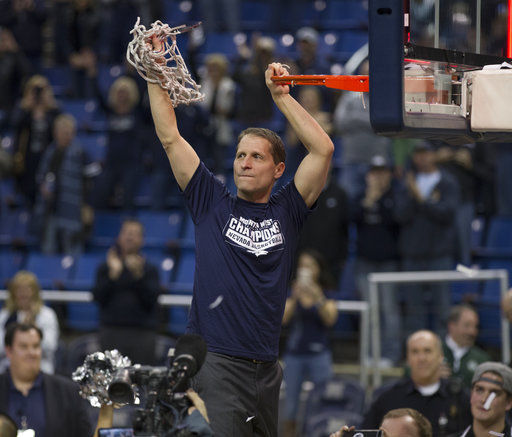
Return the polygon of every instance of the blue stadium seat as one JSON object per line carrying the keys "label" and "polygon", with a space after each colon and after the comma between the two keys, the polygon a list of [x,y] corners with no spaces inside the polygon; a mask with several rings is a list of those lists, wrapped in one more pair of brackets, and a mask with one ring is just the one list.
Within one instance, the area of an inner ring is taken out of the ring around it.
{"label": "blue stadium seat", "polygon": [[191,292],[193,287],[195,264],[195,254],[194,250],[188,249],[183,249],[179,258],[175,276],[173,279],[173,283],[171,287],[171,292],[176,293]]}
{"label": "blue stadium seat", "polygon": [[79,331],[88,332],[97,330],[99,326],[99,312],[97,304],[94,302],[87,303],[67,303],[67,327],[74,330]]}
{"label": "blue stadium seat", "polygon": [[368,43],[368,36],[367,32],[361,31],[344,31],[339,33],[339,37],[335,49],[337,52],[350,54],[350,55],[354,53],[363,46]]}
{"label": "blue stadium seat", "polygon": [[105,134],[101,133],[78,133],[76,138],[78,143],[80,144],[84,151],[86,156],[86,163],[97,162],[104,162],[106,154],[107,138]]}
{"label": "blue stadium seat", "polygon": [[323,11],[320,18],[320,26],[324,29],[338,30],[364,28],[368,25],[368,11],[363,1],[359,0],[330,0],[326,3],[326,7]]}
{"label": "blue stadium seat", "polygon": [[27,210],[20,208],[14,210],[4,209],[0,214],[0,245],[10,245],[15,244],[28,245],[30,246],[36,244],[36,238],[30,233],[31,215]]}
{"label": "blue stadium seat", "polygon": [[69,282],[74,264],[74,260],[71,256],[51,255],[46,255],[41,253],[33,252],[28,255],[26,263],[25,269],[35,274],[40,282],[41,287],[47,289],[62,288],[66,288]]}
{"label": "blue stadium seat", "polygon": [[[195,263],[195,255],[193,249],[182,249],[175,275],[174,281],[170,287],[171,293],[178,294],[192,294]],[[184,307],[170,307],[168,315],[168,330],[174,334],[184,334],[188,320],[188,313],[189,309]]]}
{"label": "blue stadium seat", "polygon": [[147,260],[149,262],[155,266],[158,270],[159,276],[159,280],[160,284],[163,289],[169,289],[175,266],[176,265],[174,257],[166,253],[163,249],[154,248],[156,249],[148,248],[143,249],[143,253]]}
{"label": "blue stadium seat", "polygon": [[[491,281],[485,281],[483,285],[483,289],[482,298],[487,301],[491,303],[498,304],[501,300],[501,295],[499,282],[496,280]],[[488,260],[481,263],[483,268],[488,269],[504,269],[508,271],[509,281],[509,287],[512,276],[512,260],[505,258],[498,258],[494,259],[492,258]]]}
{"label": "blue stadium seat", "polygon": [[94,253],[88,253],[82,255],[75,260],[75,266],[69,282],[69,287],[72,289],[79,290],[90,291],[94,285],[96,276],[96,272],[101,263],[105,262],[106,258],[106,254]]}
{"label": "blue stadium seat", "polygon": [[197,18],[195,14],[194,8],[192,7],[193,3],[180,0],[164,0],[164,14],[165,20],[161,20],[168,24],[172,27],[184,24],[192,24]]}
{"label": "blue stadium seat", "polygon": [[478,307],[479,323],[480,321],[479,330],[478,343],[485,347],[501,347],[501,312],[499,303],[494,302],[488,303],[482,299],[479,303]]}
{"label": "blue stadium seat", "polygon": [[497,216],[492,218],[489,225],[489,230],[487,236],[486,243],[486,247],[491,248],[512,248],[512,218],[508,217],[501,217]]}
{"label": "blue stadium seat", "polygon": [[104,131],[106,127],[106,122],[103,114],[98,109],[98,103],[94,100],[72,99],[63,99],[58,103],[62,111],[71,114],[77,121],[77,127],[81,130],[95,130]]}
{"label": "blue stadium seat", "polygon": [[63,66],[58,66],[43,68],[42,74],[47,77],[52,87],[53,91],[56,96],[63,95],[67,90],[71,89],[71,68],[67,65]]}
{"label": "blue stadium seat", "polygon": [[241,2],[240,9],[240,20],[241,28],[247,31],[252,31],[256,30],[261,32],[262,31],[268,30],[271,23],[271,19],[272,8],[270,2],[254,0],[246,0]]}
{"label": "blue stadium seat", "polygon": [[125,213],[119,212],[105,211],[97,210],[95,213],[94,223],[91,238],[91,243],[98,246],[107,247],[114,243],[119,232],[123,220],[129,216]]}
{"label": "blue stadium seat", "polygon": [[221,53],[227,56],[231,61],[237,54],[237,47],[234,41],[234,34],[229,32],[225,32],[221,33],[212,32],[207,35],[203,44],[200,49],[200,52],[203,57],[211,53]]}
{"label": "blue stadium seat", "polygon": [[145,230],[144,233],[145,246],[163,247],[162,248],[178,240],[183,224],[183,213],[179,209],[171,212],[140,211],[137,216],[137,217],[143,225]]}
{"label": "blue stadium seat", "polygon": [[0,250],[0,288],[5,288],[8,282],[16,272],[22,268],[24,261],[24,256],[22,252],[9,250]]}
{"label": "blue stadium seat", "polygon": [[108,99],[108,93],[110,88],[114,81],[124,73],[124,67],[120,65],[110,64],[104,64],[100,63],[98,66],[98,75],[97,80],[99,89],[106,102]]}
{"label": "blue stadium seat", "polygon": [[184,231],[182,235],[182,248],[193,248],[195,245],[195,231],[194,224],[189,214],[188,211],[184,220],[185,222],[184,227]]}

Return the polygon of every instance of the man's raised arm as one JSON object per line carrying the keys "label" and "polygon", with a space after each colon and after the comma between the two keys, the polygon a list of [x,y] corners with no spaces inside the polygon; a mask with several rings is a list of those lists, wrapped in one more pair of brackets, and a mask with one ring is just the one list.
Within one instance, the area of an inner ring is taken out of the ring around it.
{"label": "man's raised arm", "polygon": [[334,150],[334,146],[329,136],[316,121],[289,93],[289,86],[276,84],[270,78],[274,75],[281,76],[289,73],[280,63],[271,63],[265,73],[266,84],[270,91],[274,101],[294,130],[300,140],[309,152],[302,161],[294,177],[295,185],[308,207],[312,206],[321,192],[326,182],[328,172]]}
{"label": "man's raised arm", "polygon": [[[159,85],[148,82],[148,89],[151,111],[157,135],[165,151],[170,162],[173,173],[181,189],[185,189],[197,168],[200,161],[198,155],[192,147],[180,134],[177,125],[176,116],[168,93]],[[157,51],[159,42],[154,39],[153,44]]]}

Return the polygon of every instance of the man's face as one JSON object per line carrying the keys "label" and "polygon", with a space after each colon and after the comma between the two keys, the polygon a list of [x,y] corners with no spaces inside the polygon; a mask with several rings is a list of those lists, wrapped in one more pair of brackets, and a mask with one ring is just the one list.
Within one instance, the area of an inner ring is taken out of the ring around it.
{"label": "man's face", "polygon": [[404,416],[397,418],[388,418],[383,421],[380,428],[383,432],[383,437],[419,437],[419,432],[417,427],[412,417],[408,416]]}
{"label": "man's face", "polygon": [[502,301],[501,306],[502,311],[505,317],[512,323],[512,289],[510,289],[507,293],[505,297]]}
{"label": "man's face", "polygon": [[435,155],[434,151],[430,150],[418,150],[413,153],[412,157],[413,163],[418,172],[429,172],[435,169],[436,167]]}
{"label": "man's face", "polygon": [[20,310],[27,311],[31,310],[32,303],[34,299],[34,291],[29,282],[20,282],[15,286],[14,291],[14,299],[16,307]]}
{"label": "man's face", "polygon": [[[486,425],[491,425],[499,421],[504,420],[506,411],[512,407],[512,399],[499,385],[486,381],[477,381],[473,386],[471,392],[471,412],[474,420]],[[495,381],[500,384],[503,382],[502,377],[492,372],[486,372],[481,376]],[[497,395],[491,404],[489,410],[484,409],[484,405],[489,395],[494,392]]]}
{"label": "man's face", "polygon": [[235,184],[238,190],[238,196],[244,200],[253,201],[267,201],[264,197],[270,194],[274,182],[282,175],[285,166],[283,162],[275,164],[271,151],[271,145],[266,139],[252,135],[245,135],[239,143],[237,149],[233,167]]}
{"label": "man's face", "polygon": [[71,144],[75,136],[76,130],[74,124],[68,120],[63,119],[56,122],[54,130],[54,135],[56,144],[60,147],[65,147]]}
{"label": "man's face", "polygon": [[478,316],[475,312],[468,309],[463,311],[460,316],[458,321],[448,323],[448,332],[451,338],[461,347],[471,347],[474,345],[478,332],[478,322],[479,324]]}
{"label": "man's face", "polygon": [[439,372],[443,357],[436,337],[432,333],[423,331],[410,336],[407,346],[407,361],[410,367],[411,373],[411,377],[415,384],[422,385],[427,385],[435,383],[439,380]]}
{"label": "man's face", "polygon": [[42,353],[41,348],[41,340],[38,333],[34,328],[26,332],[18,331],[14,335],[12,346],[6,346],[6,354],[10,361],[11,372],[13,376],[26,381],[30,381],[35,380],[40,370],[41,357]]}
{"label": "man's face", "polygon": [[122,227],[120,233],[118,237],[118,243],[121,249],[124,254],[130,254],[137,253],[143,245],[143,232],[142,228],[140,224],[136,222],[125,222]]}

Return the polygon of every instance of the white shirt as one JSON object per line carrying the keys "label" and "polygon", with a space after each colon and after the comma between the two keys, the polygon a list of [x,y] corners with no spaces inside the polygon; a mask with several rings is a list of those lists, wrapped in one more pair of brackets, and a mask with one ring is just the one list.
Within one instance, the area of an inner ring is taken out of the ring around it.
{"label": "white shirt", "polygon": [[470,347],[460,347],[448,334],[445,339],[446,344],[452,352],[454,357],[453,370],[455,373],[459,370],[462,357],[469,351]]}

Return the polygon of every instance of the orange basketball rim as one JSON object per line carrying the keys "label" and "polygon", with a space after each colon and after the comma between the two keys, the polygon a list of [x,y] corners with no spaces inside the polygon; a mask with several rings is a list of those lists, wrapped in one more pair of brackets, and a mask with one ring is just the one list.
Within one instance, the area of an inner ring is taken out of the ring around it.
{"label": "orange basketball rim", "polygon": [[271,78],[275,83],[294,86],[295,85],[321,85],[332,88],[349,91],[364,92],[369,92],[369,75],[288,75],[286,76],[272,76]]}

